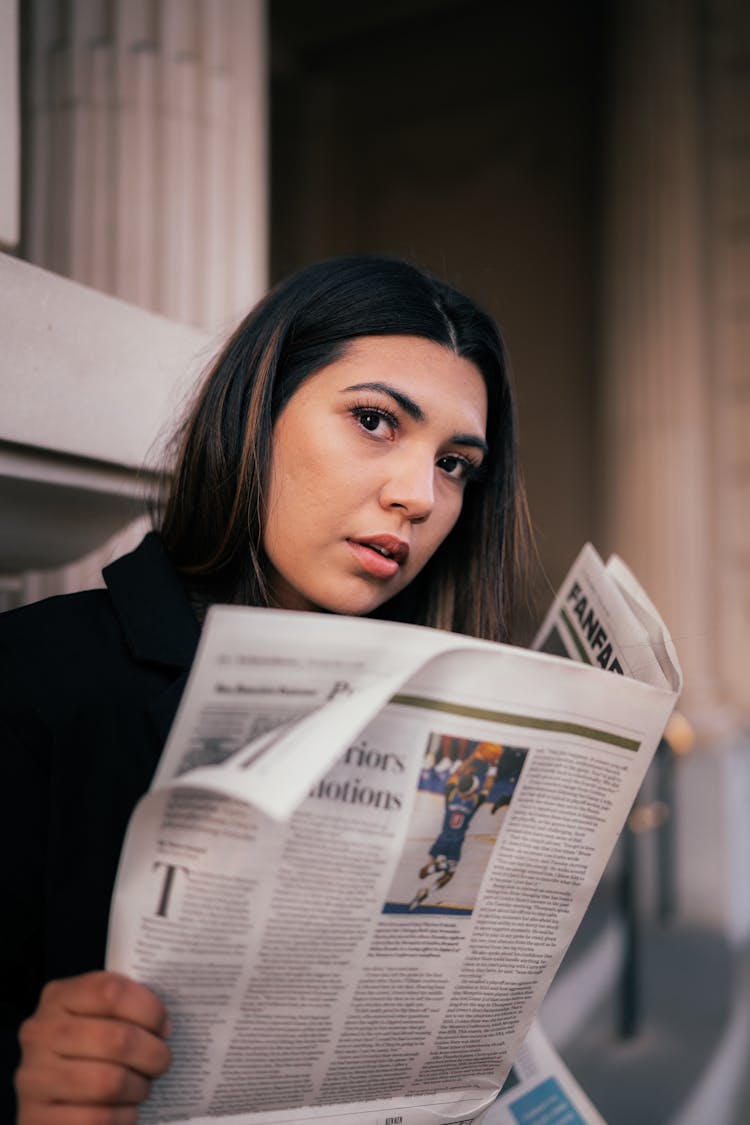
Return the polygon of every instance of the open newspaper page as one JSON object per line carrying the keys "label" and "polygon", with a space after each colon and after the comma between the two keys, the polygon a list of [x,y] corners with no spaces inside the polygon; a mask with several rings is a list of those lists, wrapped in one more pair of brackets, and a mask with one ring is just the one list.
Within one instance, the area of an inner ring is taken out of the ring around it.
{"label": "open newspaper page", "polygon": [[[605,674],[595,666],[431,630],[368,620],[235,607],[210,610],[194,668],[152,789],[134,813],[121,860],[111,919],[108,966],[148,983],[165,999],[173,1023],[173,1065],[142,1108],[141,1121],[240,1122],[329,1121],[398,1125],[476,1120],[493,1103],[604,868],[680,689],[679,665],[661,654],[661,685]],[[639,620],[612,577],[599,595],[629,621]]]}

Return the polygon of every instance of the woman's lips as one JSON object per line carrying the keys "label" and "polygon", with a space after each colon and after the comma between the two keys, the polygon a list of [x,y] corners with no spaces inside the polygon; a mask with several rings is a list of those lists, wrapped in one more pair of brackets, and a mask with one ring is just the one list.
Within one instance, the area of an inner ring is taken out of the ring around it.
{"label": "woman's lips", "polygon": [[363,569],[372,576],[383,579],[391,578],[407,560],[409,552],[408,544],[395,537],[386,535],[377,535],[360,540],[348,539],[347,542]]}

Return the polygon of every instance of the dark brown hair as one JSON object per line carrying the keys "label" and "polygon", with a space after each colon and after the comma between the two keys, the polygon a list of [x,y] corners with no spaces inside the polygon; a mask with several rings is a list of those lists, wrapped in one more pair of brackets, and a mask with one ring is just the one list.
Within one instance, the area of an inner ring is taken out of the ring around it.
{"label": "dark brown hair", "polygon": [[350,341],[362,336],[405,335],[427,338],[475,364],[485,380],[488,397],[487,439],[490,447],[481,480],[467,485],[462,511],[454,529],[408,588],[377,611],[377,616],[423,624],[496,640],[509,639],[512,608],[525,567],[528,533],[525,495],[517,459],[517,428],[504,343],[495,322],[470,299],[404,261],[374,256],[346,256],[310,265],[276,287],[242,321],[210,368],[174,441],[174,468],[157,523],[167,551],[176,568],[209,600],[258,605],[272,604],[266,579],[267,562],[262,545],[264,490],[268,481],[274,421],[303,381],[341,355]]}

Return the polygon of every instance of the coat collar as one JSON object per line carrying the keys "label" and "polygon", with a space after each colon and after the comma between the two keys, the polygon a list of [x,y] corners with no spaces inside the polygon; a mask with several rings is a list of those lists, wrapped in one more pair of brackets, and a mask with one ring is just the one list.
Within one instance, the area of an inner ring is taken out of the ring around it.
{"label": "coat collar", "polygon": [[178,576],[168,559],[159,535],[151,531],[135,550],[112,563],[103,570],[103,576],[111,597],[114,609],[125,635],[128,646],[135,659],[187,671],[192,663],[200,633],[200,627]]}

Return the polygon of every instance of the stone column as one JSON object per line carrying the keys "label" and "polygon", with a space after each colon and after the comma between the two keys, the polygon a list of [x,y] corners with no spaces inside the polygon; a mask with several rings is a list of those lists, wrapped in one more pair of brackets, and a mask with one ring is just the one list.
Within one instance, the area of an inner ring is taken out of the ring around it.
{"label": "stone column", "polygon": [[[25,8],[26,30],[25,86],[27,93],[24,122],[28,172],[22,256],[37,265],[185,324],[223,333],[266,291],[268,254],[267,59],[265,0],[31,0]],[[97,584],[101,566],[136,543],[145,528],[141,519],[82,561],[56,570],[26,574],[15,583],[13,597],[22,601]]]}
{"label": "stone column", "polygon": [[211,330],[225,327],[261,295],[267,284],[267,60],[264,0],[32,0],[28,7],[27,117],[29,194],[24,249],[30,261],[180,321]]}
{"label": "stone column", "polygon": [[711,323],[709,366],[713,409],[711,437],[713,443],[715,484],[712,499],[712,529],[717,582],[714,626],[720,641],[716,665],[721,699],[739,709],[747,729],[750,725],[750,474],[750,65],[750,7],[739,0],[713,0],[706,42],[706,70],[708,78],[707,121],[708,215],[711,236],[708,269]]}
{"label": "stone column", "polygon": [[693,7],[678,0],[626,0],[618,5],[618,25],[615,30],[614,97],[611,121],[608,205],[605,233],[602,398],[603,521],[606,548],[617,551],[629,562],[663,614],[673,634],[686,672],[685,708],[702,710],[715,699],[716,646],[709,452],[713,403],[707,361],[705,184],[702,163],[702,119],[699,35]]}
{"label": "stone column", "polygon": [[731,938],[746,942],[750,933],[750,898],[746,875],[750,834],[746,809],[750,783],[750,679],[750,239],[750,9],[734,0],[687,4],[679,0],[621,0],[616,38],[617,81],[612,120],[604,301],[603,398],[604,513],[608,544],[631,562],[671,627],[687,678],[681,707],[698,729],[697,750],[676,766],[675,791],[678,902],[683,916],[721,927]]}

